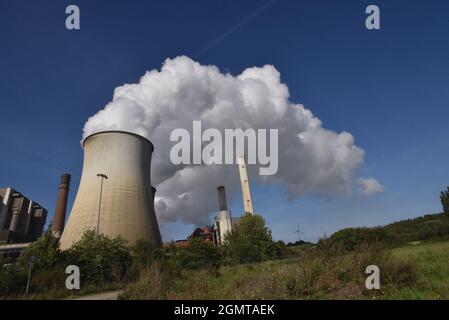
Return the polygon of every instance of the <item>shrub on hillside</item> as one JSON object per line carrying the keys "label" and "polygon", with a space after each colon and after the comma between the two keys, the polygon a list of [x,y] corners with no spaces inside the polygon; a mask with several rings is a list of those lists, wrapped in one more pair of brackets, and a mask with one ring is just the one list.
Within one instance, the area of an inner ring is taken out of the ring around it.
{"label": "shrub on hillside", "polygon": [[58,240],[52,236],[51,231],[47,231],[44,235],[22,252],[17,261],[17,265],[13,268],[20,268],[22,274],[27,275],[30,267],[30,263],[33,258],[30,288],[30,293],[41,293],[56,290],[64,290],[65,286],[65,279],[67,275],[65,273],[65,268],[68,264],[66,260],[67,257],[65,253],[60,250]]}
{"label": "shrub on hillside", "polygon": [[0,298],[1,298],[22,293],[25,291],[27,280],[27,273],[22,270],[15,265],[10,263],[4,259],[0,258]]}
{"label": "shrub on hillside", "polygon": [[233,263],[246,263],[257,262],[270,259],[275,259],[283,257],[285,252],[285,245],[281,242],[274,242],[272,238],[271,231],[266,227],[264,219],[260,216],[246,213],[235,227],[233,231],[228,234],[225,238],[225,253],[227,260]]}
{"label": "shrub on hillside", "polygon": [[60,264],[64,263],[64,256],[59,248],[59,244],[58,240],[52,237],[51,231],[47,231],[43,236],[33,243],[27,248],[22,252],[17,262],[20,267],[24,270],[28,270],[31,257],[34,257],[33,272],[37,273],[41,271],[47,271],[51,270]]}
{"label": "shrub on hillside", "polygon": [[65,267],[61,265],[48,270],[42,270],[36,273],[33,273],[30,284],[30,292],[34,294],[42,294],[51,292],[56,294],[56,293],[60,296],[68,293],[65,287],[65,282],[68,275],[65,272]]}
{"label": "shrub on hillside", "polygon": [[132,259],[132,276],[134,277],[140,273],[141,271],[146,269],[156,261],[162,260],[164,257],[164,253],[163,249],[155,245],[151,241],[143,239],[139,239],[135,244],[130,247],[130,251]]}
{"label": "shrub on hillside", "polygon": [[[411,288],[415,286],[417,278],[415,266],[412,262],[401,260],[393,256],[387,251],[380,248],[364,245],[349,253],[339,254],[330,254],[315,250],[306,251],[300,259],[292,260],[270,261],[254,264],[239,265],[222,267],[218,276],[202,270],[186,271],[181,274],[170,274],[163,268],[149,269],[147,276],[142,277],[140,282],[127,288],[121,298],[126,299],[361,299],[373,297],[381,297],[387,292],[391,292],[403,288]],[[381,289],[370,291],[365,288],[365,281],[367,276],[365,272],[367,266],[372,264],[379,266],[381,273]]]}
{"label": "shrub on hillside", "polygon": [[201,238],[194,238],[190,240],[189,245],[185,248],[178,248],[177,250],[173,250],[171,256],[171,260],[173,261],[182,268],[189,269],[193,269],[210,268],[215,269],[220,266],[222,258],[221,252],[220,248],[213,245],[213,244],[204,242]]}
{"label": "shrub on hillside", "polygon": [[140,273],[140,279],[137,283],[129,285],[119,296],[118,300],[159,300],[168,298],[167,294],[172,282],[171,278],[166,270],[164,265],[159,261],[154,261]]}
{"label": "shrub on hillside", "polygon": [[[298,297],[345,299],[361,298],[376,295],[382,295],[384,291],[392,288],[396,289],[404,287],[414,287],[418,277],[415,265],[411,262],[399,259],[392,256],[390,251],[384,249],[378,245],[373,246],[367,244],[363,244],[357,247],[350,253],[331,256],[322,254],[318,251],[310,252],[307,256],[300,260],[297,270],[295,283],[292,289],[294,295]],[[367,276],[365,273],[366,267],[370,265],[375,265],[379,267],[380,273],[381,290],[370,291],[365,288],[365,281]]]}
{"label": "shrub on hillside", "polygon": [[125,240],[120,237],[110,238],[101,234],[97,236],[94,231],[88,230],[83,234],[82,238],[71,247],[68,252],[68,263],[78,266],[82,275],[81,279],[82,285],[93,284],[99,285],[111,281],[121,281],[125,275],[132,262],[132,258],[129,252]]}
{"label": "shrub on hillside", "polygon": [[335,244],[335,245],[339,245],[346,250],[353,250],[357,247],[365,243],[373,244],[381,242],[385,244],[390,244],[394,242],[394,239],[387,233],[385,229],[381,228],[347,228],[339,231],[333,234],[330,238]]}

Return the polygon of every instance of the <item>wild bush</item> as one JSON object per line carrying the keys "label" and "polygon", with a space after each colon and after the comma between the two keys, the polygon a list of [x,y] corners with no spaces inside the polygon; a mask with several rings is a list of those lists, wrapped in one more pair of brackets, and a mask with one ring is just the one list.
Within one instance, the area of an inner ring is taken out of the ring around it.
{"label": "wild bush", "polygon": [[198,269],[208,268],[215,269],[219,267],[222,260],[222,256],[221,249],[217,247],[210,243],[207,243],[198,238],[192,238],[189,244],[186,248],[178,248],[177,250],[173,250],[170,256],[171,260],[182,268],[193,270]]}
{"label": "wild bush", "polygon": [[9,263],[3,259],[0,259],[0,298],[4,298],[10,296],[14,296],[19,294],[24,293],[27,281],[27,273],[20,268],[13,264]]}
{"label": "wild bush", "polygon": [[168,299],[167,295],[172,281],[168,272],[164,269],[164,265],[159,261],[154,261],[141,272],[139,281],[137,283],[129,285],[119,296],[119,300],[155,300]]}
{"label": "wild bush", "polygon": [[228,234],[225,238],[225,246],[224,246],[226,261],[234,264],[245,263],[259,262],[264,260],[282,258],[285,253],[285,245],[280,242],[274,242],[272,238],[271,231],[266,227],[264,219],[260,216],[246,213],[235,227],[233,231]]}
{"label": "wild bush", "polygon": [[140,239],[135,244],[130,247],[130,251],[132,259],[132,266],[128,272],[128,276],[132,279],[136,279],[140,274],[144,270],[145,270],[156,261],[161,261],[165,258],[163,249],[154,245],[150,240]]}
{"label": "wild bush", "polygon": [[64,256],[61,252],[58,240],[51,235],[51,231],[47,231],[43,236],[33,243],[27,248],[22,252],[17,262],[20,267],[24,270],[28,270],[30,262],[33,256],[33,272],[38,273],[38,272],[52,270],[56,265],[64,263]]}
{"label": "wild bush", "polygon": [[94,231],[88,230],[83,234],[82,238],[71,247],[68,251],[67,261],[71,264],[77,265],[80,269],[82,275],[82,285],[94,284],[101,285],[107,282],[113,281],[120,282],[125,276],[132,262],[132,258],[130,254],[125,240],[120,237],[110,238],[102,234],[96,235]]}

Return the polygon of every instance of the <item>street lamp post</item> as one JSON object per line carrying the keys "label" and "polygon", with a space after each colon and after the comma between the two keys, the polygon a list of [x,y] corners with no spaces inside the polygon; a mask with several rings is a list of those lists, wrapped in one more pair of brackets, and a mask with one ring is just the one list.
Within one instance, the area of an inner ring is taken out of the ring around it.
{"label": "street lamp post", "polygon": [[29,271],[28,275],[27,284],[26,288],[25,295],[28,295],[31,279],[31,277],[32,269],[36,259],[35,255],[32,255],[29,260]]}
{"label": "street lamp post", "polygon": [[108,179],[108,177],[104,174],[99,173],[98,175],[97,173],[97,177],[101,178],[100,194],[98,211],[97,220],[96,232],[96,236],[100,235],[99,234],[100,216],[101,207],[102,197],[103,183],[104,179]]}

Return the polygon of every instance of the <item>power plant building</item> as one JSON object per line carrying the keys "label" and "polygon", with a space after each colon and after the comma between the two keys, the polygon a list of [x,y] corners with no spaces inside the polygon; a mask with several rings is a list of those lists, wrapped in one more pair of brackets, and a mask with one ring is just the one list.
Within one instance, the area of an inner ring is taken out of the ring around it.
{"label": "power plant building", "polygon": [[[216,244],[223,244],[226,240],[226,234],[230,233],[233,229],[240,221],[241,217],[232,218],[230,210],[228,210],[226,200],[225,190],[224,186],[217,187],[218,193],[219,212],[214,222],[213,228],[216,240]],[[249,181],[245,162],[245,158],[242,156],[238,158],[238,164],[242,193],[243,203],[244,209],[244,213],[254,214],[253,204],[251,196]]]}
{"label": "power plant building", "polygon": [[[179,247],[187,247],[191,238],[200,238],[207,243],[212,243],[215,245],[223,245],[226,241],[226,236],[233,231],[234,228],[239,224],[241,217],[233,218],[227,205],[225,187],[223,186],[217,186],[218,200],[218,213],[214,220],[213,226],[206,226],[203,228],[196,228],[194,232],[186,239],[176,241],[174,244]],[[244,157],[238,157],[238,165],[243,198],[244,214],[254,214],[253,204],[252,202],[248,176]],[[163,245],[167,246],[172,245],[169,243]]]}
{"label": "power plant building", "polygon": [[47,210],[37,203],[29,199],[15,189],[7,187],[9,188],[0,188],[0,244],[9,244],[33,242],[42,235],[47,216]]}
{"label": "power plant building", "polygon": [[60,239],[61,249],[69,249],[72,244],[80,239],[86,230],[94,230],[98,233],[113,237],[120,236],[132,244],[139,239],[148,239],[157,245],[161,245],[161,237],[154,207],[154,199],[156,190],[151,186],[151,158],[154,147],[152,143],[144,137],[131,133],[119,131],[107,131],[90,135],[83,141],[84,157],[83,168],[80,183],[70,216]]}

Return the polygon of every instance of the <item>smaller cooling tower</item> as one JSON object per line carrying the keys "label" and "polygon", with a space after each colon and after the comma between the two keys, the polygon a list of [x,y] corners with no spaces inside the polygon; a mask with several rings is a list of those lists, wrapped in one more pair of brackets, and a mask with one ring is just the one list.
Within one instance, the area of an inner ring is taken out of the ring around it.
{"label": "smaller cooling tower", "polygon": [[154,196],[151,186],[151,176],[150,172],[153,147],[151,142],[141,136],[127,132],[115,131],[105,131],[88,136],[83,142],[84,156],[83,169],[79,187],[72,210],[61,238],[61,249],[68,249],[72,244],[80,239],[86,230],[96,230],[98,224],[98,233],[110,236],[120,236],[131,244],[140,239],[148,239],[158,246],[162,243],[154,208]]}

